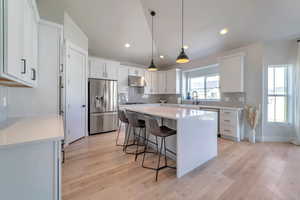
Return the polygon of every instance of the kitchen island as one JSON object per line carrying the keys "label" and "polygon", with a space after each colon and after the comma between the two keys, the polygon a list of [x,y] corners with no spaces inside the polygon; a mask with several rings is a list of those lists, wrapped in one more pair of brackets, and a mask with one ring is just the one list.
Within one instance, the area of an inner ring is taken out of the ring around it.
{"label": "kitchen island", "polygon": [[163,119],[176,121],[175,126],[177,133],[175,137],[175,140],[167,142],[167,145],[174,149],[176,153],[177,177],[179,178],[217,156],[217,127],[218,119],[217,113],[213,112],[181,107],[171,106],[156,104],[145,104],[143,105],[134,105],[122,106],[121,109],[138,113],[142,116],[145,115]]}

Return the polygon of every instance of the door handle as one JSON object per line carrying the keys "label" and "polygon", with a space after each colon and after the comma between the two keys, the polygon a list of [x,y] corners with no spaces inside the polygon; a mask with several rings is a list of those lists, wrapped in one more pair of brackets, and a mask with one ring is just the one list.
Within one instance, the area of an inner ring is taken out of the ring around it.
{"label": "door handle", "polygon": [[86,106],[87,105],[82,105],[82,108],[85,108]]}
{"label": "door handle", "polygon": [[21,74],[26,74],[27,63],[26,59],[21,59],[21,60],[23,63],[23,71],[22,69]]}

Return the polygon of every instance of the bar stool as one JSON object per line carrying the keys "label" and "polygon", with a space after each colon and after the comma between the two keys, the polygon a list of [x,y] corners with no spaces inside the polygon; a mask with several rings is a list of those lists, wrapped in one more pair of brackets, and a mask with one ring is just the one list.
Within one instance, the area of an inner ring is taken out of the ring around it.
{"label": "bar stool", "polygon": [[124,146],[125,142],[125,138],[123,144],[118,144],[119,136],[121,130],[122,124],[125,124],[125,137],[126,139],[126,134],[127,136],[129,122],[126,116],[125,111],[121,110],[118,110],[118,117],[120,122],[117,134],[116,141],[116,146]]}
{"label": "bar stool", "polygon": [[[144,162],[146,153],[150,153],[152,152],[147,152],[148,144],[148,140],[146,140],[145,148],[143,156],[142,167],[148,169],[155,170],[156,172],[156,176],[155,180],[157,181],[158,177],[158,174],[161,169],[168,168],[176,169],[176,167],[168,166],[167,160],[167,156],[166,139],[168,137],[176,134],[176,130],[171,129],[165,126],[159,126],[157,120],[153,118],[149,118],[147,121],[147,129],[149,129],[149,134],[155,136],[157,142],[159,140],[156,138],[160,138],[161,142],[160,149],[158,155],[158,159],[157,168],[148,167],[144,165]],[[165,162],[164,166],[160,166],[160,162],[163,146],[164,148],[164,152]],[[157,146],[157,153],[158,151],[158,144]]]}
{"label": "bar stool", "polygon": [[[127,149],[131,133],[132,132],[133,132],[134,139],[134,143],[133,143],[134,145],[136,141],[137,142],[136,146],[136,150],[135,153],[130,153],[128,154],[134,154],[135,156],[135,162],[137,159],[138,155],[142,154],[144,152],[139,152],[139,146],[144,146],[140,144],[141,133],[143,129],[144,130],[143,132],[144,134],[143,139],[144,137],[144,142],[145,144],[146,134],[146,128],[145,121],[138,118],[138,114],[134,112],[126,112],[126,114],[129,124],[129,133],[127,134],[126,143],[124,147],[124,152],[127,153],[129,152],[126,151]],[[136,129],[139,129],[139,131],[138,135],[136,135]],[[131,131],[132,129],[133,131]]]}

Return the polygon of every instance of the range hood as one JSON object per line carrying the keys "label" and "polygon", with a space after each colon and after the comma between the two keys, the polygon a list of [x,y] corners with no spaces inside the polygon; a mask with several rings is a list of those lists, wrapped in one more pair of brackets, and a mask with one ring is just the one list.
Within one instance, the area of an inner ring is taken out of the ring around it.
{"label": "range hood", "polygon": [[144,77],[138,76],[129,75],[128,78],[128,85],[131,87],[143,87],[145,86],[145,82]]}

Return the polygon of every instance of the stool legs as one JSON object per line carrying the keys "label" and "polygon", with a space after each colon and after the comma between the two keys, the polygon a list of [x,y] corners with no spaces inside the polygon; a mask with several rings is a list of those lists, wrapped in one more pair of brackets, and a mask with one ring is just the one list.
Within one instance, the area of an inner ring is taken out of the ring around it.
{"label": "stool legs", "polygon": [[124,146],[127,134],[128,130],[128,124],[125,123],[125,136],[123,144],[118,144],[119,137],[122,126],[122,122],[121,122],[118,129],[117,133],[116,142],[116,146]]}
{"label": "stool legs", "polygon": [[[161,169],[168,168],[176,169],[176,167],[168,166],[167,159],[167,152],[166,143],[166,139],[165,137],[161,137],[161,140],[160,149],[158,149],[158,142],[156,146],[157,146],[158,160],[157,167],[155,168],[145,166],[144,163],[146,153],[151,153],[146,151],[148,147],[148,143],[146,143],[146,145],[143,157],[142,163],[142,167],[148,169],[155,170],[156,172],[155,181],[159,180],[158,179],[158,174]],[[165,162],[163,166],[160,166],[160,162],[162,154],[163,146],[164,148],[164,154],[165,159],[164,160]],[[158,140],[156,136],[156,141]]]}

